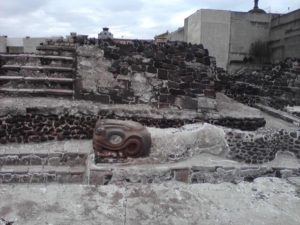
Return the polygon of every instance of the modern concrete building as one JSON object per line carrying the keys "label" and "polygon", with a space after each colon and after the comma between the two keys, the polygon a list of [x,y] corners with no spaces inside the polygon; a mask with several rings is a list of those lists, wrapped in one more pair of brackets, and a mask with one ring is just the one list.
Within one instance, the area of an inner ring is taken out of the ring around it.
{"label": "modern concrete building", "polygon": [[228,60],[229,55],[230,39],[231,17],[231,12],[223,10],[216,10],[202,9],[197,11],[189,17],[185,19],[184,26],[184,41],[194,44],[198,44],[202,43],[209,51],[210,55],[216,58],[217,66],[221,67],[226,68]]}
{"label": "modern concrete building", "polygon": [[184,27],[179,27],[176,31],[169,33],[168,38],[169,41],[184,41]]}
{"label": "modern concrete building", "polygon": [[288,57],[300,57],[300,9],[296,10],[287,14],[278,16],[272,19],[271,25],[270,38],[270,42],[271,56],[273,61],[282,60]]}
{"label": "modern concrete building", "polygon": [[241,12],[236,12],[221,10],[201,9],[185,19],[184,34],[184,41],[197,44],[202,43],[209,51],[211,56],[215,56],[218,67],[226,68],[231,61],[243,60],[247,56],[249,55],[249,50],[252,43],[259,40],[264,41],[268,41],[270,29],[270,23],[272,18],[272,14]]}
{"label": "modern concrete building", "polygon": [[37,52],[36,47],[39,46],[39,45],[47,40],[47,38],[39,37],[25,37],[27,38],[23,38],[24,53],[35,53]]}
{"label": "modern concrete building", "polygon": [[230,27],[230,32],[229,51],[227,65],[228,70],[230,66],[234,67],[235,62],[243,61],[247,57],[249,56],[250,49],[251,45],[257,41],[267,42],[269,39],[270,28],[270,24],[271,20],[274,15],[272,14],[254,13],[231,12]]}
{"label": "modern concrete building", "polygon": [[23,38],[8,38],[7,37],[6,42],[7,53],[17,54],[25,52],[24,51]]}
{"label": "modern concrete building", "polygon": [[49,39],[55,40],[57,39],[61,39],[64,37],[34,37],[16,38],[4,36],[0,36],[0,53],[10,53],[14,54],[25,53],[37,53],[36,47],[40,45],[42,43]]}
{"label": "modern concrete building", "polygon": [[0,53],[6,53],[7,51],[7,37],[5,36],[0,36]]}
{"label": "modern concrete building", "polygon": [[174,41],[183,39],[186,42],[197,44],[203,44],[209,51],[210,55],[216,58],[217,66],[221,67],[228,70],[235,66],[236,62],[243,62],[244,58],[249,57],[250,48],[253,43],[260,41],[270,43],[271,51],[271,60],[281,60],[287,57],[300,57],[300,10],[283,15],[267,13],[263,10],[258,8],[258,1],[256,0],[253,9],[248,12],[238,12],[222,10],[200,9],[185,19],[184,23],[183,34],[179,32],[175,31],[173,36],[169,34],[169,40]]}

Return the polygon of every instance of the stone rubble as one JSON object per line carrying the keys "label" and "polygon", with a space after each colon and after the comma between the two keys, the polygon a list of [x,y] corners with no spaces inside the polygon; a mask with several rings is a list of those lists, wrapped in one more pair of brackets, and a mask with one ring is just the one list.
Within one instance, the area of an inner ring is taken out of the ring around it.
{"label": "stone rubble", "polygon": [[225,90],[225,94],[241,102],[252,106],[257,103],[261,103],[278,109],[282,109],[286,106],[300,105],[300,61],[296,59],[286,59],[285,61],[272,65],[266,66],[260,70],[255,71],[251,70],[242,71],[241,73],[232,75],[220,74],[218,76],[217,86],[221,87]]}

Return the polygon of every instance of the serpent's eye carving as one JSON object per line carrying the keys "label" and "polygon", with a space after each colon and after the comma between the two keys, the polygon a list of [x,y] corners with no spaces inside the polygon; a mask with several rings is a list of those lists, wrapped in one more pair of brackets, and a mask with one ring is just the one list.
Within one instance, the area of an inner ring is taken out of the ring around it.
{"label": "serpent's eye carving", "polygon": [[110,143],[115,145],[120,144],[123,140],[121,136],[117,135],[112,135],[109,139],[109,141]]}
{"label": "serpent's eye carving", "polygon": [[113,159],[123,159],[129,157],[137,158],[138,157],[143,157],[149,155],[151,144],[151,138],[150,134],[145,127],[140,124],[136,122],[131,121],[127,121],[113,120],[108,119],[106,120],[99,120],[96,124],[93,137],[93,146],[95,154],[95,163],[111,161],[109,160]]}

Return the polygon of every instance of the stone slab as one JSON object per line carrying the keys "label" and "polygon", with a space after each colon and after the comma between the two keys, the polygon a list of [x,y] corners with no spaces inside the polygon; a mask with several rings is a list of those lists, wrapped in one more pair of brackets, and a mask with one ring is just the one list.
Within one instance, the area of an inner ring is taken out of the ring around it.
{"label": "stone slab", "polygon": [[298,127],[300,127],[300,119],[297,117],[290,114],[286,112],[269,107],[261,104],[256,104],[256,107],[265,112],[273,116],[281,119],[293,124]]}
{"label": "stone slab", "polygon": [[226,224],[235,225],[243,224],[248,225],[298,225],[300,218],[299,214],[300,202],[297,186],[282,179],[274,178],[257,178],[252,183],[244,182],[237,184],[226,183],[218,184],[196,184],[192,185],[176,182],[170,182],[163,184],[151,184],[147,185],[137,184],[125,185],[127,184],[105,186],[65,185],[50,184],[46,185],[0,185],[0,217],[8,221],[13,221],[15,225],[36,225],[40,224],[63,225],[96,225],[100,224],[107,225],[137,225],[141,224],[177,225],[187,224],[222,225]]}
{"label": "stone slab", "polygon": [[238,102],[228,97],[222,93],[218,93],[217,92],[216,97],[217,107],[216,105],[217,110],[222,117],[239,118],[263,118],[262,114],[261,114],[260,110],[253,108]]}
{"label": "stone slab", "polygon": [[4,145],[0,145],[0,165],[12,164],[17,165],[47,165],[54,166],[65,165],[69,166],[80,165],[84,165],[88,154],[92,153],[92,142],[84,140],[73,140],[71,141],[53,141],[42,143],[13,144]]}

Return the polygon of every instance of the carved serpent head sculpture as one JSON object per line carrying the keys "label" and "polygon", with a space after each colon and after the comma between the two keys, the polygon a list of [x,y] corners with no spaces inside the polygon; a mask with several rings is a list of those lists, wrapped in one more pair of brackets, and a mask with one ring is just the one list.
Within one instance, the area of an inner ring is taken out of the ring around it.
{"label": "carved serpent head sculpture", "polygon": [[149,155],[151,144],[151,138],[150,134],[144,126],[139,123],[132,121],[125,121],[109,119],[101,120],[101,119],[97,121],[94,131],[93,138],[93,147],[95,155],[95,161],[96,163],[109,161],[109,159],[122,159],[130,157],[135,158],[139,157],[143,157]]}

